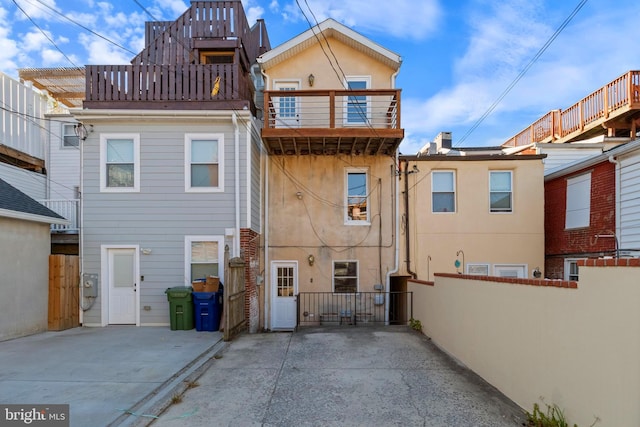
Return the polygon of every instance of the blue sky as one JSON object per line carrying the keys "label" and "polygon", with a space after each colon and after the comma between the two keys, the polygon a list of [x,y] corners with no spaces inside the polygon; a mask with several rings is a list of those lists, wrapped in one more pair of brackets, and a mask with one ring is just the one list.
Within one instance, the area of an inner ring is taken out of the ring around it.
{"label": "blue sky", "polygon": [[[640,12],[638,0],[566,0],[398,0],[379,2],[362,0],[243,0],[251,25],[258,18],[265,19],[272,46],[277,46],[309,28],[307,19],[314,23],[332,17],[403,57],[403,62],[396,86],[402,89],[402,122],[406,137],[400,148],[403,154],[413,154],[442,131],[452,131],[454,146],[486,146],[499,145],[552,109],[566,109],[585,96],[629,70],[640,69],[637,42],[640,38],[640,25],[636,22]],[[0,71],[16,78],[19,67],[60,67],[127,63],[143,47],[144,22],[150,20],[149,13],[157,20],[174,20],[189,7],[190,2],[181,0],[123,0],[113,1],[77,0],[0,0],[0,21],[9,24],[0,27]],[[526,67],[527,72],[479,125],[479,120]],[[579,11],[535,62],[531,62],[564,22],[580,6]],[[98,36],[62,18],[61,13],[102,36]]]}

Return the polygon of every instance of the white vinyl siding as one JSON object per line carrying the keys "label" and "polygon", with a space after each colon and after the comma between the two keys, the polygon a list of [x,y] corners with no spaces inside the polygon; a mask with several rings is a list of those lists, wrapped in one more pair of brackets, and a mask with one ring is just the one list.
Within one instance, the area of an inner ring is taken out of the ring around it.
{"label": "white vinyl siding", "polygon": [[185,134],[185,191],[190,192],[220,192],[224,190],[224,134]]}
{"label": "white vinyl siding", "polygon": [[591,181],[591,172],[580,176],[567,179],[566,200],[566,206],[565,229],[571,229],[588,227],[590,223]]}
{"label": "white vinyl siding", "polygon": [[640,152],[637,148],[634,154],[620,161],[620,209],[619,216],[620,220],[619,229],[620,248],[626,253],[636,256],[640,256]]}
{"label": "white vinyl siding", "polygon": [[102,134],[100,137],[100,184],[102,192],[138,192],[140,189],[140,156],[139,134]]}

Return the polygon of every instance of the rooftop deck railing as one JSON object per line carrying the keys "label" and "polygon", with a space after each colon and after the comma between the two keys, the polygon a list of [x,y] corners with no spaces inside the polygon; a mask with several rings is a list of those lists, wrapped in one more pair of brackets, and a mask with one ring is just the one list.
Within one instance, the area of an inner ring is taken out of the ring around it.
{"label": "rooftop deck railing", "polygon": [[[85,108],[140,108],[142,103],[147,108],[163,108],[166,103],[183,103],[181,109],[201,109],[197,102],[238,101],[252,102],[252,85],[246,73],[242,73],[238,64],[186,64],[184,65],[91,65],[86,67],[86,89]],[[216,92],[215,90],[217,77],[220,77]]]}
{"label": "rooftop deck railing", "polygon": [[640,71],[629,71],[581,100],[565,110],[552,110],[503,144],[504,147],[515,147],[540,142],[551,142],[578,134],[588,128],[596,126],[602,122],[632,109],[640,108]]}

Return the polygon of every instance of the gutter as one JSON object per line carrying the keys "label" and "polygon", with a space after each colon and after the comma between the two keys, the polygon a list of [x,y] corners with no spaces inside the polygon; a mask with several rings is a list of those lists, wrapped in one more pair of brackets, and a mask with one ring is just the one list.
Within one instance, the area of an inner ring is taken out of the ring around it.
{"label": "gutter", "polygon": [[614,174],[615,180],[615,186],[614,190],[615,198],[615,231],[614,236],[616,240],[617,258],[619,258],[619,250],[621,235],[621,177],[621,166],[615,155],[611,155],[607,158],[609,162],[615,165],[615,170]]}

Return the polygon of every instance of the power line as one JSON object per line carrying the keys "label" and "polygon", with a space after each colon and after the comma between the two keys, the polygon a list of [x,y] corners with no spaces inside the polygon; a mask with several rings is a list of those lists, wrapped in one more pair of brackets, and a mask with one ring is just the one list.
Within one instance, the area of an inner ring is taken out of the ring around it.
{"label": "power line", "polygon": [[458,146],[465,141],[468,136],[492,113],[497,106],[521,79],[542,55],[585,4],[588,0],[581,0],[572,12],[529,62],[525,67],[511,83],[507,87],[488,109],[460,139],[454,146]]}

